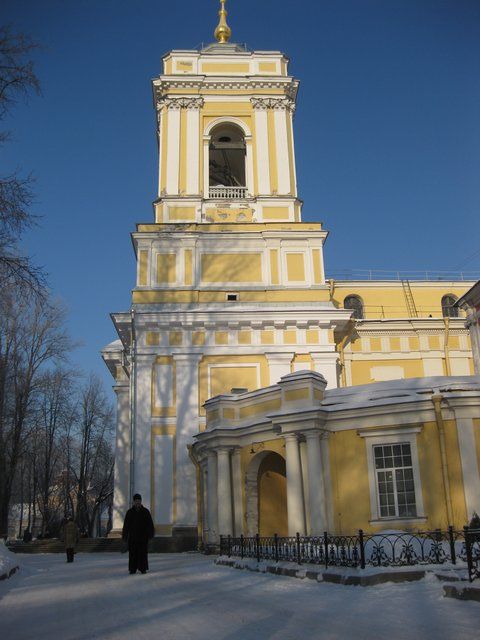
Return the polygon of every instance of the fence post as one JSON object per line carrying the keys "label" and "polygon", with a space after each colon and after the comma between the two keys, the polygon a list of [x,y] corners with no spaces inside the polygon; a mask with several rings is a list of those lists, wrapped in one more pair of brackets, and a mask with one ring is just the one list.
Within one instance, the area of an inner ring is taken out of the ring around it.
{"label": "fence post", "polygon": [[275,562],[278,563],[278,536],[276,532],[274,535],[274,546],[275,558]]}
{"label": "fence post", "polygon": [[228,549],[228,557],[231,557],[231,535],[229,534],[227,539]]}
{"label": "fence post", "polygon": [[325,567],[327,570],[328,566],[328,534],[325,530],[324,534],[324,538],[325,556]]}
{"label": "fence post", "polygon": [[297,559],[297,563],[300,564],[301,564],[300,550],[300,535],[298,531],[296,534],[296,543]]}
{"label": "fence post", "polygon": [[261,562],[260,561],[260,548],[259,535],[260,534],[256,533],[255,538],[256,545],[256,549],[257,563]]}
{"label": "fence post", "polygon": [[224,547],[223,539],[223,535],[220,535],[220,555],[223,555]]}
{"label": "fence post", "polygon": [[364,534],[362,529],[359,529],[359,536],[360,552],[361,568],[365,570],[365,559],[364,538]]}
{"label": "fence post", "polygon": [[244,556],[244,537],[242,533],[240,536],[241,558],[242,560]]}
{"label": "fence post", "polygon": [[463,528],[464,534],[467,560],[469,580],[471,582],[473,581],[472,574],[473,576],[473,571],[472,552],[470,540],[469,535],[469,528],[470,527],[466,526]]}
{"label": "fence post", "polygon": [[453,527],[451,524],[448,528],[449,543],[450,547],[451,560],[452,564],[456,564],[456,559],[455,544],[453,532]]}

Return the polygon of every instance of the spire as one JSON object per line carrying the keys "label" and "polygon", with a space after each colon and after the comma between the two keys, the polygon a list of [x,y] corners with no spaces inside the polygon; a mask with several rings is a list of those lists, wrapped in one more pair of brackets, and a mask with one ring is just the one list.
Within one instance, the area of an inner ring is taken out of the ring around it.
{"label": "spire", "polygon": [[214,33],[214,36],[219,43],[222,44],[227,43],[231,36],[231,29],[227,24],[226,19],[227,13],[225,9],[225,4],[226,0],[220,0],[221,7],[218,13],[220,19]]}

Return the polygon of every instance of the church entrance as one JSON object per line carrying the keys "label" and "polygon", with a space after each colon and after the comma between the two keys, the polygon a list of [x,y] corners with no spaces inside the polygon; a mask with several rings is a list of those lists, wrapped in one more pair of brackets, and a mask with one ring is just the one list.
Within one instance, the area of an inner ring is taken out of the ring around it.
{"label": "church entrance", "polygon": [[249,536],[254,535],[258,532],[262,536],[271,536],[275,533],[281,536],[288,536],[288,528],[286,490],[286,468],[285,459],[277,453],[272,451],[265,451],[258,454],[251,460],[246,478],[247,504],[247,531]]}

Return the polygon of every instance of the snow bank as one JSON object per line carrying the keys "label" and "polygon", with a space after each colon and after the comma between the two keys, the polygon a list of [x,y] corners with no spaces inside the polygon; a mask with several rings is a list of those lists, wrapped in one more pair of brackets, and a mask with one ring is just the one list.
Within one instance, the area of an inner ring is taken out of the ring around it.
{"label": "snow bank", "polygon": [[16,558],[14,554],[7,549],[4,543],[3,539],[0,539],[0,578],[4,576],[4,575],[8,576],[11,570],[19,566]]}

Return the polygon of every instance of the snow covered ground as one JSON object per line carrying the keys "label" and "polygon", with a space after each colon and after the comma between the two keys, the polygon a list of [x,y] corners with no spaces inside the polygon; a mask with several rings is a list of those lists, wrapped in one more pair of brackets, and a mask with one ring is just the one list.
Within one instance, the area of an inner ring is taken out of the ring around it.
{"label": "snow covered ground", "polygon": [[0,583],[0,637],[6,640],[87,640],[91,638],[114,639],[163,640],[193,638],[197,640],[253,640],[274,639],[379,640],[383,638],[394,640],[470,640],[476,636],[480,614],[480,603],[443,598],[442,584],[432,575],[418,582],[364,587],[345,586],[243,571],[214,565],[213,558],[195,554],[150,554],[150,572],[145,575],[128,575],[126,555],[104,554],[77,554],[74,564],[66,564],[64,554],[27,555],[17,556],[22,569],[11,578]]}
{"label": "snow covered ground", "polygon": [[16,567],[19,563],[17,557],[6,548],[4,544],[3,539],[0,539],[0,576],[4,575],[8,575],[12,568]]}

